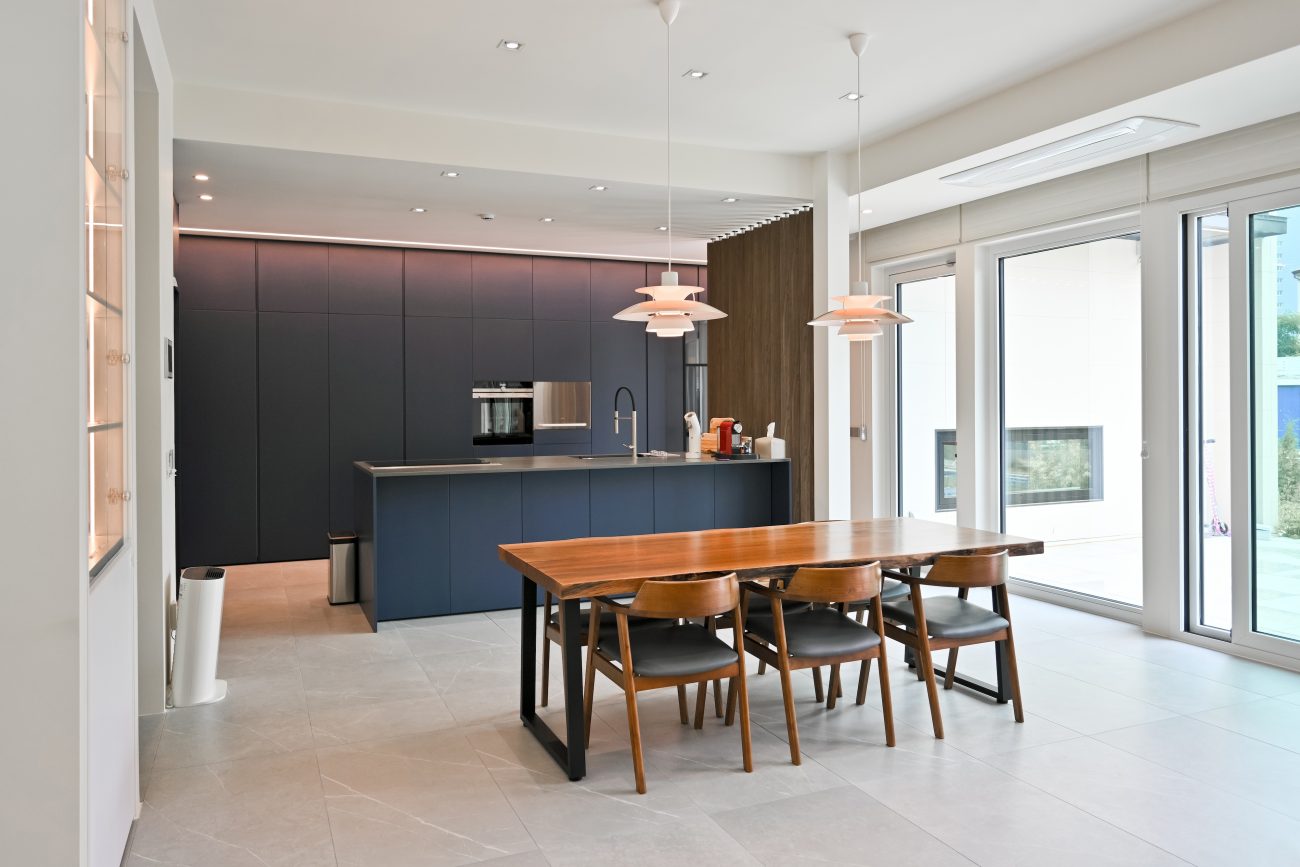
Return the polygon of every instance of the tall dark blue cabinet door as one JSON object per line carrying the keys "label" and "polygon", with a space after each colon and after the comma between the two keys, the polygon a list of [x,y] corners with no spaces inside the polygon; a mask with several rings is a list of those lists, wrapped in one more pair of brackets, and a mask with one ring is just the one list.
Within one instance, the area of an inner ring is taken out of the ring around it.
{"label": "tall dark blue cabinet door", "polygon": [[184,472],[178,503],[178,557],[181,566],[249,563],[258,561],[257,313],[250,311],[181,310],[177,343],[177,463]]}
{"label": "tall dark blue cabinet door", "polygon": [[[605,321],[591,323],[592,369],[592,454],[609,454],[629,451],[623,446],[631,442],[629,423],[621,421],[619,434],[614,432],[613,423],[615,392],[622,386],[626,386],[633,392],[638,412],[638,448],[642,451],[648,450],[647,417],[649,410],[646,388],[646,340],[643,323]],[[627,395],[623,393],[619,406],[620,414],[626,416],[632,411]]]}
{"label": "tall dark blue cabinet door", "polygon": [[323,313],[259,313],[258,346],[259,514],[260,559],[265,562],[324,558],[328,555],[329,505],[329,431],[328,316]]}
{"label": "tall dark blue cabinet door", "polygon": [[[681,453],[685,447],[685,429],[683,417],[685,409],[683,338],[662,338],[647,335],[647,385],[649,412],[647,420],[649,448]],[[701,424],[708,424],[707,418]]]}
{"label": "tall dark blue cabinet door", "polygon": [[427,317],[407,317],[405,321],[406,387],[406,457],[413,460],[432,458],[459,458],[472,456],[473,426],[472,320],[465,318]]}
{"label": "tall dark blue cabinet door", "polygon": [[538,320],[533,322],[533,379],[537,381],[591,381],[590,326],[588,322]]}
{"label": "tall dark blue cabinet door", "polygon": [[380,460],[403,459],[404,452],[403,320],[399,316],[331,314],[329,332],[330,444],[330,527],[332,531],[352,531],[353,462],[357,460]]}
{"label": "tall dark blue cabinet door", "polygon": [[521,474],[516,473],[450,475],[450,563],[451,609],[453,613],[503,609],[518,606],[520,598],[520,576],[499,559],[497,545],[522,542],[522,513]]}

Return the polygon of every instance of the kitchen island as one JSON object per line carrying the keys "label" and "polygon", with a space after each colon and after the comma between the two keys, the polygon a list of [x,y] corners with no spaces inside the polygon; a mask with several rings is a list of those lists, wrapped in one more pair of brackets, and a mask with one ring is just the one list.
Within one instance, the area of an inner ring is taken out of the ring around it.
{"label": "kitchen island", "polygon": [[498,559],[499,544],[787,524],[791,521],[791,467],[788,460],[716,460],[609,455],[497,458],[484,462],[355,462],[355,525],[358,538],[358,599],[372,627],[383,621],[512,608],[520,604],[518,575]]}

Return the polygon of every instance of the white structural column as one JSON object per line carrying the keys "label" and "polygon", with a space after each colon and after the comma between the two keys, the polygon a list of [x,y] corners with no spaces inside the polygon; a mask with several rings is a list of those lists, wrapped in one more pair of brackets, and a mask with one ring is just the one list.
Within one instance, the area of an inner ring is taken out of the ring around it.
{"label": "white structural column", "polygon": [[1001,530],[1000,499],[999,337],[998,294],[995,256],[970,244],[962,244],[956,250],[956,321],[970,325],[956,331],[957,459],[958,474],[957,525],[996,531]]}
{"label": "white structural column", "polygon": [[[852,473],[850,465],[851,385],[849,344],[826,328],[814,328],[814,426],[813,435],[814,477],[814,517],[819,521],[851,518]],[[814,217],[814,315],[819,315],[834,306],[830,298],[850,292],[848,212],[845,205],[848,195],[843,161],[837,154],[823,153],[812,159]]]}

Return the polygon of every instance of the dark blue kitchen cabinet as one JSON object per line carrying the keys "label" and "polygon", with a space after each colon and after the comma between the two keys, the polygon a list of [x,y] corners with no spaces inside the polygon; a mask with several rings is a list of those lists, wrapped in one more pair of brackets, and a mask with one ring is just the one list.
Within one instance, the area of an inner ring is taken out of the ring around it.
{"label": "dark blue kitchen cabinet", "polygon": [[765,526],[784,521],[773,521],[773,464],[738,462],[731,464],[714,466],[714,526],[718,528],[735,528]]}
{"label": "dark blue kitchen cabinet", "polygon": [[251,563],[258,560],[257,314],[250,311],[181,310],[177,340],[177,463],[183,471],[178,486],[178,557],[181,566]]}
{"label": "dark blue kitchen cabinet", "polygon": [[471,455],[474,421],[471,394],[473,385],[471,320],[445,317],[409,317],[405,317],[405,411],[406,437],[405,452],[408,459],[467,457]]}
{"label": "dark blue kitchen cabinet", "polygon": [[654,471],[641,468],[593,470],[589,474],[590,504],[590,535],[595,537],[649,534],[655,532],[655,496]]}
{"label": "dark blue kitchen cabinet", "polygon": [[525,319],[488,319],[476,318],[472,321],[473,343],[472,355],[473,363],[473,380],[478,381],[532,381],[534,368],[533,347],[533,323]]}
{"label": "dark blue kitchen cabinet", "polygon": [[532,455],[537,456],[564,456],[585,455],[590,453],[590,442],[575,442],[540,444],[535,442],[532,448]]}
{"label": "dark blue kitchen cabinet", "polygon": [[330,528],[333,532],[353,530],[353,462],[359,460],[391,460],[404,458],[403,318],[391,316],[330,314],[329,318]]}
{"label": "dark blue kitchen cabinet", "polygon": [[[556,428],[556,429],[534,430],[534,446],[545,446],[576,443],[589,444],[591,440],[591,432],[589,428]],[[587,453],[584,451],[576,453]]]}
{"label": "dark blue kitchen cabinet", "polygon": [[534,257],[532,278],[533,294],[533,318],[539,320],[568,320],[587,321],[589,317],[591,274],[591,262],[587,259]]}
{"label": "dark blue kitchen cabinet", "polygon": [[180,260],[176,264],[176,275],[179,293],[181,311],[199,310],[256,311],[256,241],[240,239],[186,235],[180,239]]}
{"label": "dark blue kitchen cabinet", "polygon": [[504,445],[478,445],[472,446],[472,456],[478,458],[485,458],[489,459],[507,457],[528,457],[534,455],[534,446],[530,444],[508,444]]}
{"label": "dark blue kitchen cabinet", "polygon": [[449,499],[449,476],[415,476],[374,479],[380,491],[375,503],[376,573],[397,579],[386,582],[378,595],[375,619],[384,620],[431,616],[447,613],[451,609],[450,534],[451,507]]}
{"label": "dark blue kitchen cabinet", "polygon": [[602,260],[592,260],[591,265],[590,318],[594,322],[610,321],[614,314],[631,305],[648,299],[647,295],[639,294],[635,290],[645,287],[647,270],[644,263]]}
{"label": "dark blue kitchen cabinet", "polygon": [[[646,391],[646,338],[643,323],[610,321],[591,323],[592,453],[614,453],[626,451],[623,445],[632,442],[629,422],[621,422],[619,434],[614,432],[613,423],[615,391],[625,385],[633,392],[638,412],[638,449],[644,451],[648,448],[647,431],[647,414],[649,410]],[[629,415],[632,407],[625,392],[620,398],[619,411],[621,415]]]}
{"label": "dark blue kitchen cabinet", "polygon": [[474,253],[472,257],[472,295],[473,317],[480,318],[531,320],[533,316],[532,301],[532,258],[527,256]]}
{"label": "dark blue kitchen cabinet", "polygon": [[328,554],[330,437],[328,363],[328,316],[323,313],[258,313],[258,424],[259,558],[262,562],[325,558]]}
{"label": "dark blue kitchen cabinet", "polygon": [[372,246],[329,245],[329,312],[345,314],[381,314],[399,316],[403,313],[403,253],[401,249]]}
{"label": "dark blue kitchen cabinet", "polygon": [[590,533],[590,509],[589,472],[576,470],[571,472],[533,472],[521,473],[522,491],[522,538],[525,543],[587,537]]}
{"label": "dark blue kitchen cabinet", "polygon": [[450,475],[450,537],[451,613],[505,609],[518,606],[520,601],[520,576],[499,559],[497,545],[522,542],[522,498],[520,473]]}
{"label": "dark blue kitchen cabinet", "polygon": [[472,283],[471,268],[472,254],[466,252],[407,249],[405,253],[405,316],[472,317]]}
{"label": "dark blue kitchen cabinet", "polygon": [[329,247],[324,244],[275,241],[257,241],[257,305],[260,312],[291,312],[324,313],[328,311],[329,265]]}
{"label": "dark blue kitchen cabinet", "polygon": [[589,322],[534,320],[533,324],[533,379],[537,381],[589,381],[591,377],[591,343],[590,326]]}
{"label": "dark blue kitchen cabinet", "polygon": [[713,529],[715,519],[714,476],[719,468],[708,466],[679,466],[658,467],[653,469],[654,483],[654,532],[659,533]]}
{"label": "dark blue kitchen cabinet", "polygon": [[648,435],[647,448],[681,453],[685,446],[685,429],[683,417],[685,410],[685,373],[682,337],[663,338],[653,335],[646,335],[648,413],[647,422]]}

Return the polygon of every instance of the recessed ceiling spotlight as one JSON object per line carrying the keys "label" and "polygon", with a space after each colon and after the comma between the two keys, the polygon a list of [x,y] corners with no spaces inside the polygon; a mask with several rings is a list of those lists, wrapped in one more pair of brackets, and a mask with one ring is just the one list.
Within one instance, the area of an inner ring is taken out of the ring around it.
{"label": "recessed ceiling spotlight", "polygon": [[420,207],[413,207],[409,209],[411,213],[425,213],[427,208]]}
{"label": "recessed ceiling spotlight", "polygon": [[683,75],[682,77],[697,80],[707,77],[710,74],[706,71],[694,69],[688,69]]}
{"label": "recessed ceiling spotlight", "polygon": [[554,217],[543,217],[538,220],[544,223],[549,223],[554,222]]}
{"label": "recessed ceiling spotlight", "polygon": [[590,191],[602,192],[608,189],[606,185],[601,185],[593,185],[589,187]]}
{"label": "recessed ceiling spotlight", "polygon": [[516,40],[507,39],[503,39],[498,42],[498,48],[510,51],[519,51],[524,47],[524,43]]}
{"label": "recessed ceiling spotlight", "polygon": [[202,173],[198,173],[193,175],[193,179],[197,181],[204,182],[210,180],[209,175]]}
{"label": "recessed ceiling spotlight", "polygon": [[840,99],[851,101],[856,101],[863,98],[864,94],[857,92],[848,92],[840,97]]}
{"label": "recessed ceiling spotlight", "polygon": [[867,209],[862,209],[861,213],[865,215],[873,213],[873,210],[869,208],[865,208]]}
{"label": "recessed ceiling spotlight", "polygon": [[728,197],[721,199],[721,203],[736,203],[739,199],[736,197]]}
{"label": "recessed ceiling spotlight", "polygon": [[665,226],[662,225],[657,227],[657,231],[667,231],[669,227]]}
{"label": "recessed ceiling spotlight", "polygon": [[491,213],[480,213],[478,216],[480,220],[485,221],[491,221],[495,220],[495,214]]}
{"label": "recessed ceiling spotlight", "polygon": [[452,178],[456,178],[460,177],[461,172],[454,170],[445,170],[440,173],[442,177]]}
{"label": "recessed ceiling spotlight", "polygon": [[209,194],[202,194],[198,197],[203,201],[209,201],[213,200],[213,196]]}

